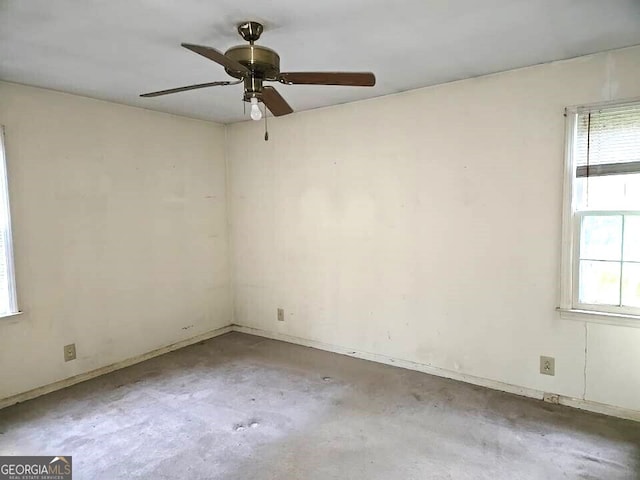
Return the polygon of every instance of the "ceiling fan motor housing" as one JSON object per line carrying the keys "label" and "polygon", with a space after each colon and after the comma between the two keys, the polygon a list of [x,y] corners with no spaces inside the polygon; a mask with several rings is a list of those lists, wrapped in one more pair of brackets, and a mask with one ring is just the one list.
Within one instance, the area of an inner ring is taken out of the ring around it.
{"label": "ceiling fan motor housing", "polygon": [[[280,57],[273,49],[253,44],[255,45],[241,45],[232,47],[225,52],[225,56],[245,66],[251,71],[251,75],[262,80],[277,81],[280,73]],[[227,73],[231,76],[242,80],[246,75],[241,72],[225,69]]]}

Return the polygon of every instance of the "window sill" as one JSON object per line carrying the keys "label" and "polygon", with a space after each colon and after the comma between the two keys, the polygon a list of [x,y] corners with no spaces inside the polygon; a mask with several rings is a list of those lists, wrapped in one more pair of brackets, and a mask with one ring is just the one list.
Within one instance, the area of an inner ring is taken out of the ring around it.
{"label": "window sill", "polygon": [[2,315],[0,315],[0,321],[5,320],[9,320],[18,316],[22,315],[24,313],[21,311],[17,311],[19,312],[10,313]]}
{"label": "window sill", "polygon": [[629,314],[621,314],[583,310],[557,308],[561,318],[568,320],[588,322],[618,326],[623,326],[640,328],[640,316]]}

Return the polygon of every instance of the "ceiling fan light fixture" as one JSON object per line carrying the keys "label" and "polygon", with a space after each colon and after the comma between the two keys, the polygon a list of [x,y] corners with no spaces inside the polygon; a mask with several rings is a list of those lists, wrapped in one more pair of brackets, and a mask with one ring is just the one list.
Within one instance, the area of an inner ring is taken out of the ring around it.
{"label": "ceiling fan light fixture", "polygon": [[262,113],[258,105],[258,98],[254,97],[253,96],[250,100],[251,106],[250,116],[252,120],[257,121],[259,121],[262,117]]}

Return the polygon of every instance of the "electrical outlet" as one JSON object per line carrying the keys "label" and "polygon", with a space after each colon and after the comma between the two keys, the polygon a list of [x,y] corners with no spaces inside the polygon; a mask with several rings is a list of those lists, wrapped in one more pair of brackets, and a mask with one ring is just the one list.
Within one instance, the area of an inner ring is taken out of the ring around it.
{"label": "electrical outlet", "polygon": [[546,375],[555,376],[555,358],[546,356],[540,356],[540,373]]}
{"label": "electrical outlet", "polygon": [[277,320],[283,322],[284,322],[284,309],[282,308],[278,308],[277,311]]}
{"label": "electrical outlet", "polygon": [[67,362],[76,359],[76,348],[75,344],[72,344],[64,346],[64,358],[65,362]]}

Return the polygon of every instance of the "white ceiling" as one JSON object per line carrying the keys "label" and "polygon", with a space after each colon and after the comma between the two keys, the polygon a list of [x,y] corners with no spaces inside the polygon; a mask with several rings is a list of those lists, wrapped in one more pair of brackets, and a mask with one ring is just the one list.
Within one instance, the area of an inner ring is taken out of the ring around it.
{"label": "white ceiling", "polygon": [[222,50],[243,42],[235,31],[235,25],[246,18],[262,21],[267,28],[259,43],[279,51],[282,71],[321,70],[371,70],[378,76],[375,88],[324,86],[276,86],[295,110],[304,110],[403,91],[421,87],[640,43],[640,0],[323,0],[314,2],[295,0],[0,0],[0,79],[59,90],[165,112],[227,123],[244,120],[241,85],[217,87],[154,98],[138,98],[139,93],[230,78],[219,65],[180,47],[181,41],[206,45]]}

